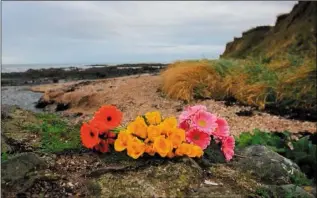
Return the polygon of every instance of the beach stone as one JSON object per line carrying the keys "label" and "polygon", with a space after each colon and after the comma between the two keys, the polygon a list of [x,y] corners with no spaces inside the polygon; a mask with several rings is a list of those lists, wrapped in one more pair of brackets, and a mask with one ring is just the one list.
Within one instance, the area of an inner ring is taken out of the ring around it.
{"label": "beach stone", "polygon": [[305,191],[302,187],[294,185],[295,184],[289,184],[285,185],[281,185],[279,186],[275,185],[271,185],[266,187],[268,194],[271,197],[287,197],[310,198],[314,198],[315,196]]}
{"label": "beach stone", "polygon": [[292,177],[296,175],[303,175],[303,174],[297,164],[273,151],[267,147],[260,145],[254,145],[244,149],[239,152],[240,155],[245,156],[234,162],[233,161],[234,166],[242,170],[250,173],[258,177],[263,183],[272,184],[288,184],[292,182]]}
{"label": "beach stone", "polygon": [[43,167],[47,164],[44,161],[35,154],[31,152],[27,153],[22,153],[11,158],[1,163],[1,181],[4,182],[8,182],[13,184],[18,182],[24,178],[27,173],[41,167]]}
{"label": "beach stone", "polygon": [[202,180],[202,170],[194,160],[185,157],[181,162],[166,161],[166,162],[157,166],[149,166],[145,168],[139,168],[138,170],[119,172],[110,172],[101,176],[89,184],[90,188],[89,187],[92,196],[101,197],[183,197],[186,195],[186,191],[192,188],[197,188]]}

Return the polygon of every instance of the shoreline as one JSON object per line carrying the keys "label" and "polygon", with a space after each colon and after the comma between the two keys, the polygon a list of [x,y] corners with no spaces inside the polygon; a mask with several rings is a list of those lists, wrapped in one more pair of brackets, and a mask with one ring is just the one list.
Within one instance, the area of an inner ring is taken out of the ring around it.
{"label": "shoreline", "polygon": [[147,64],[142,63],[140,64],[124,64],[112,66],[102,65],[91,65],[91,67],[85,69],[76,67],[64,68],[58,68],[36,69],[30,69],[24,72],[1,73],[1,82],[2,86],[13,86],[34,85],[38,85],[56,83],[63,83],[73,81],[84,80],[88,80],[105,79],[118,77],[135,75],[148,73],[151,74],[157,74],[168,65],[159,63]]}

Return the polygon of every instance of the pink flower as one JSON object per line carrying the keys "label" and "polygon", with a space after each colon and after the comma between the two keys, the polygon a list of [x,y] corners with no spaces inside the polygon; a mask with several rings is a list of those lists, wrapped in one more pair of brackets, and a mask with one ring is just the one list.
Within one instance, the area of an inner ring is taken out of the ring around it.
{"label": "pink flower", "polygon": [[235,141],[233,137],[231,136],[227,136],[222,139],[222,145],[221,149],[224,154],[225,157],[227,161],[230,161],[232,158],[234,154]]}
{"label": "pink flower", "polygon": [[186,138],[187,142],[192,143],[202,148],[203,150],[206,149],[209,144],[210,144],[211,138],[209,135],[195,128],[193,128],[186,132]]}
{"label": "pink flower", "polygon": [[179,116],[179,123],[182,123],[186,121],[190,118],[189,113],[188,111],[183,111]]}
{"label": "pink flower", "polygon": [[186,120],[191,119],[191,117],[198,113],[199,112],[203,111],[207,111],[207,108],[205,106],[201,105],[197,105],[193,106],[190,106],[186,107],[184,111],[180,114],[179,118],[179,122],[181,123]]}
{"label": "pink flower", "polygon": [[189,121],[184,121],[180,123],[178,127],[186,131],[190,129],[190,126]]}
{"label": "pink flower", "polygon": [[207,111],[207,110],[206,106],[202,105],[194,105],[196,106],[191,106],[190,108],[190,106],[185,109],[187,111],[192,115],[198,112],[203,111]]}
{"label": "pink flower", "polygon": [[218,118],[216,121],[217,125],[216,131],[212,132],[213,137],[214,135],[216,139],[223,139],[225,137],[229,136],[229,126],[226,120],[222,118]]}
{"label": "pink flower", "polygon": [[193,120],[193,126],[194,126],[199,130],[204,132],[210,135],[217,127],[217,125],[216,120],[217,122],[217,117],[214,115],[208,112],[204,111],[200,111],[194,116],[192,122]]}

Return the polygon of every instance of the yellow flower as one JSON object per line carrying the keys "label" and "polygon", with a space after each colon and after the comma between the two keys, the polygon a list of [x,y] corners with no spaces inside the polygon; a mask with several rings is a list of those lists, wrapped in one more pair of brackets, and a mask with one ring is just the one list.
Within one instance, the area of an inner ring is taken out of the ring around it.
{"label": "yellow flower", "polygon": [[191,145],[187,143],[183,143],[176,149],[175,153],[177,156],[181,156],[190,154],[191,152]]}
{"label": "yellow flower", "polygon": [[148,137],[149,140],[154,141],[157,136],[158,138],[161,134],[161,128],[158,126],[154,125],[150,125],[147,129],[147,133]]}
{"label": "yellow flower", "polygon": [[171,140],[173,147],[174,148],[176,148],[180,146],[183,141],[184,143],[185,139],[185,131],[182,129],[177,128],[173,128],[171,131],[170,135],[169,135],[168,139]]}
{"label": "yellow flower", "polygon": [[172,151],[172,145],[171,141],[167,139],[163,136],[161,136],[156,138],[153,145],[156,152],[162,157],[168,156],[167,155],[168,153]]}
{"label": "yellow flower", "polygon": [[136,138],[133,138],[129,139],[129,140],[127,148],[127,152],[128,156],[133,157],[131,158],[136,159],[138,158],[144,153],[145,149],[145,144],[141,141],[135,137]]}
{"label": "yellow flower", "polygon": [[144,119],[139,116],[138,116],[135,121],[128,124],[127,128],[128,132],[136,135],[139,137],[143,138],[144,140],[147,136],[147,126],[144,120]]}
{"label": "yellow flower", "polygon": [[159,111],[155,111],[153,112],[149,112],[145,114],[145,116],[149,124],[154,125],[160,124],[161,122],[161,115]]}
{"label": "yellow flower", "polygon": [[172,128],[169,127],[169,126],[162,122],[162,123],[159,124],[158,126],[159,126],[161,130],[161,134],[164,135],[169,136],[171,134]]}
{"label": "yellow flower", "polygon": [[177,119],[174,117],[170,117],[166,118],[163,122],[163,124],[167,127],[172,128],[176,128],[177,126]]}
{"label": "yellow flower", "polygon": [[153,144],[146,144],[145,148],[145,152],[150,155],[153,156],[155,155],[155,150],[153,146]]}
{"label": "yellow flower", "polygon": [[168,158],[173,158],[175,155],[171,150],[167,155]]}
{"label": "yellow flower", "polygon": [[196,158],[197,157],[201,157],[203,154],[203,150],[201,149],[202,148],[196,145],[194,145],[192,149],[192,151]]}
{"label": "yellow flower", "polygon": [[114,146],[115,150],[120,152],[121,151],[125,150],[127,147],[129,141],[132,137],[130,133],[126,131],[123,131],[119,132],[117,139],[115,141]]}

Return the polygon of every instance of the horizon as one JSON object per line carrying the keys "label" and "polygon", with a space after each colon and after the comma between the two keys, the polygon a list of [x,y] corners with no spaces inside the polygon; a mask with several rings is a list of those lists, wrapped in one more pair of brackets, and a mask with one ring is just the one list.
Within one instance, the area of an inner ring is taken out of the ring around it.
{"label": "horizon", "polygon": [[2,38],[3,42],[2,51],[2,65],[17,64],[37,65],[62,64],[91,64],[154,63],[169,63],[179,60],[190,59],[217,59],[223,52],[227,43],[231,41],[236,37],[241,37],[242,33],[257,26],[274,25],[278,14],[289,13],[297,1],[286,1],[280,2],[276,1],[238,2],[219,2],[215,1],[205,2],[99,2],[90,1],[84,2],[24,2],[4,1],[2,5]]}

